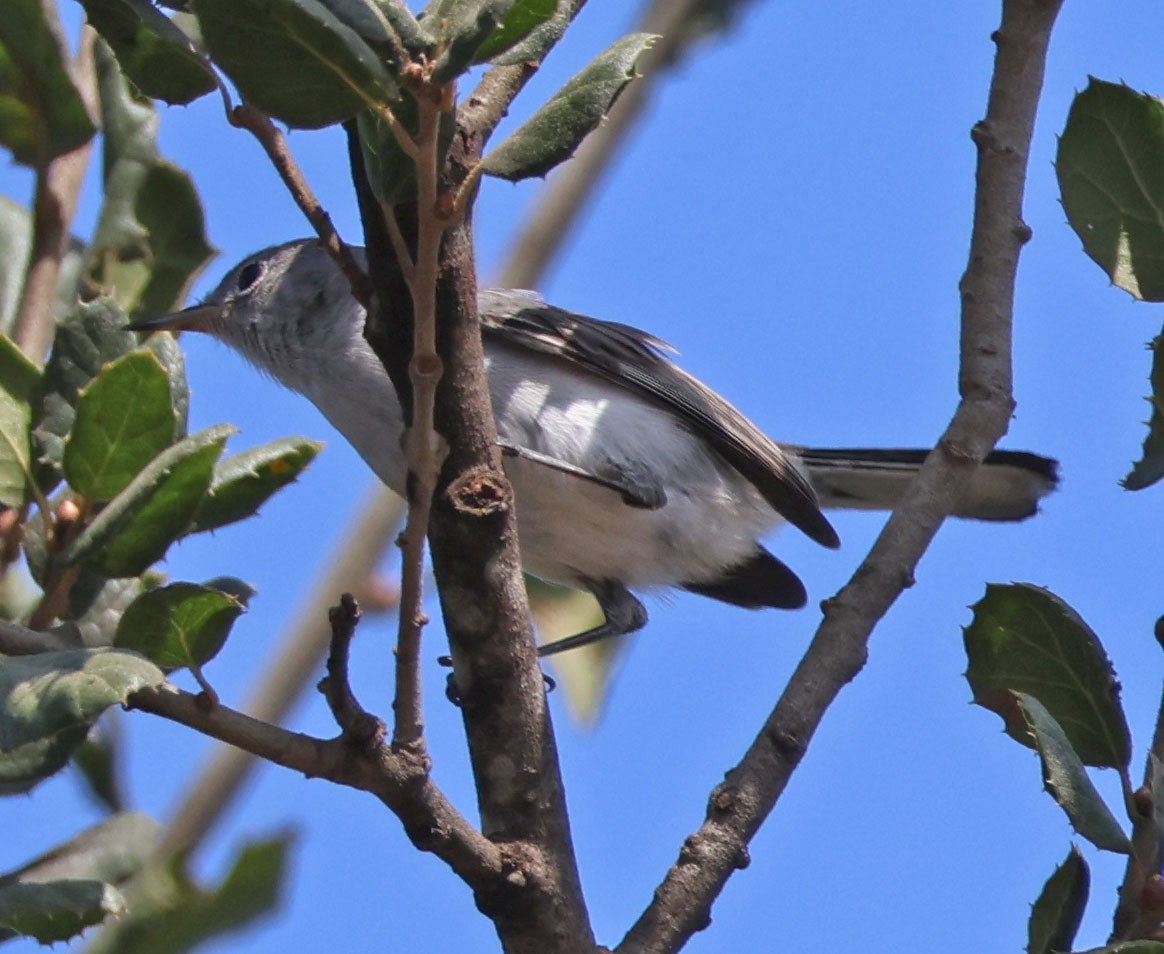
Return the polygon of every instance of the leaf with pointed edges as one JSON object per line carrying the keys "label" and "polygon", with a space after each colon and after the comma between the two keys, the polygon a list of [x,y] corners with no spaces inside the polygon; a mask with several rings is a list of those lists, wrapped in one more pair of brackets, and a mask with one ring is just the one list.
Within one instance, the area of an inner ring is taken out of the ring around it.
{"label": "leaf with pointed edges", "polygon": [[505,15],[502,23],[482,45],[477,52],[475,62],[482,63],[490,61],[530,38],[534,31],[544,26],[558,12],[559,0],[517,0]]}
{"label": "leaf with pointed edges", "polygon": [[149,816],[136,812],[118,812],[93,825],[17,869],[0,875],[0,883],[22,882],[29,883],[45,883],[69,879],[93,879],[118,885],[135,875],[154,853],[161,826]]}
{"label": "leaf with pointed edges", "polygon": [[1150,380],[1152,393],[1147,399],[1151,409],[1148,425],[1149,432],[1143,443],[1143,455],[1124,479],[1123,486],[1130,490],[1140,490],[1152,485],[1164,477],[1164,335],[1155,337],[1150,346],[1153,356]]}
{"label": "leaf with pointed edges", "polygon": [[121,493],[149,462],[174,442],[177,421],[170,400],[169,376],[155,355],[146,349],[130,353],[106,366],[78,395],[74,425],[66,444],[62,463],[65,476],[71,488],[83,497],[95,501],[108,501]]}
{"label": "leaf with pointed edges", "polygon": [[163,451],[116,497],[97,516],[88,526],[57,558],[61,565],[83,564],[109,577],[137,577],[163,556],[171,544],[185,533],[212,480],[214,466],[234,428],[228,425],[218,425],[184,439]]}
{"label": "leaf with pointed edges", "polygon": [[252,589],[240,581],[220,582],[227,590],[208,584],[177,583],[144,592],[125,612],[118,626],[115,645],[138,652],[157,663],[165,671],[203,665],[213,659],[221,649],[236,619],[245,611]]}
{"label": "leaf with pointed edges", "polygon": [[1038,899],[1034,902],[1028,924],[1027,954],[1049,954],[1070,950],[1085,909],[1089,892],[1090,875],[1086,861],[1074,844],[1063,863],[1058,866],[1046,883]]}
{"label": "leaf with pointed edges", "polygon": [[192,0],[206,44],[216,65],[229,75],[247,100],[292,127],[321,128],[350,118],[369,106],[390,104],[398,98],[397,84],[381,58],[358,33],[339,19],[320,0]]}
{"label": "leaf with pointed edges", "polygon": [[1061,726],[1084,764],[1100,767],[1124,768],[1131,758],[1131,739],[1119,698],[1119,686],[1098,637],[1068,605],[1049,591],[1027,584],[989,585],[983,599],[973,607],[975,617],[963,635],[969,666],[966,675],[976,703],[997,712],[1004,720],[1008,734],[1025,745],[1032,745],[1024,718],[1015,707],[1009,690],[1028,693],[1039,700]]}
{"label": "leaf with pointed edges", "polygon": [[564,86],[527,121],[505,139],[482,159],[485,174],[513,181],[544,175],[571,156],[586,136],[599,124],[623,89],[635,76],[635,63],[655,38],[647,34],[632,34],[622,38],[601,54]]}
{"label": "leaf with pointed edges", "polygon": [[78,649],[25,656],[0,658],[0,752],[11,752],[23,746],[79,730],[86,731],[108,707],[124,703],[135,690],[164,683],[165,676],[156,665],[138,654],[114,649]]}
{"label": "leaf with pointed edges", "polygon": [[41,884],[13,884],[0,887],[0,941],[22,936],[32,937],[43,945],[66,941],[80,934],[87,928],[101,923],[108,918],[124,915],[127,909],[121,893],[111,885],[93,880],[66,880]]}
{"label": "leaf with pointed edges", "polygon": [[226,459],[215,468],[213,483],[194,516],[190,532],[201,532],[216,529],[251,517],[275,493],[297,479],[324,446],[320,443],[301,438],[284,438],[243,452]]}
{"label": "leaf with pointed edges", "polygon": [[43,170],[52,159],[78,148],[90,140],[96,131],[68,71],[63,40],[47,18],[42,0],[4,0],[3,15],[0,19],[0,145],[10,150],[18,163]]}
{"label": "leaf with pointed edges", "polygon": [[159,157],[156,142],[159,120],[153,104],[140,96],[127,82],[106,44],[96,44],[95,55],[104,129],[104,201],[95,232],[87,252],[86,265],[89,281],[108,292],[126,312],[136,317],[171,311],[184,300],[195,278],[215,254],[206,239],[201,203],[187,174]]}
{"label": "leaf with pointed edges", "polygon": [[1108,275],[1113,282],[1140,300],[1164,301],[1164,104],[1157,98],[1134,91],[1126,86],[1091,78],[1088,87],[1074,98],[1059,145],[1056,166],[1063,206],[1070,224],[1083,243],[1085,251]]}
{"label": "leaf with pointed edges", "polygon": [[1083,764],[1062,727],[1038,699],[1025,693],[1015,691],[1014,696],[1043,764],[1045,788],[1065,811],[1075,831],[1101,849],[1126,854],[1131,852],[1131,844],[1108,807],[1092,783]]}
{"label": "leaf with pointed edges", "polygon": [[216,78],[208,63],[197,51],[192,41],[177,24],[146,0],[81,0],[88,21],[112,48],[123,71],[144,94],[174,105],[185,105],[216,89]]}
{"label": "leaf with pointed edges", "polygon": [[33,442],[37,453],[38,477],[46,494],[59,478],[61,461],[64,455],[65,440],[73,428],[77,395],[99,372],[104,365],[130,352],[137,345],[137,335],[125,329],[127,318],[110,299],[99,299],[93,302],[81,304],[58,326],[53,346],[33,406]]}
{"label": "leaf with pointed edges", "polygon": [[[488,61],[481,54],[482,48],[497,31],[514,4],[514,0],[438,0],[431,15],[441,35],[443,49],[433,67],[433,81],[442,85],[452,81],[469,69],[472,64]],[[431,18],[426,10],[426,20]]]}
{"label": "leaf with pointed edges", "polygon": [[149,890],[130,891],[129,898],[133,916],[121,920],[100,934],[87,949],[87,954],[170,954],[175,951],[188,951],[203,942],[241,929],[279,906],[293,835],[285,834],[245,845],[223,881],[213,888],[203,889],[194,884],[174,866],[149,871]]}
{"label": "leaf with pointed edges", "polygon": [[9,507],[21,508],[32,496],[32,451],[30,433],[32,411],[31,402],[40,380],[41,372],[8,338],[0,336],[0,504]]}

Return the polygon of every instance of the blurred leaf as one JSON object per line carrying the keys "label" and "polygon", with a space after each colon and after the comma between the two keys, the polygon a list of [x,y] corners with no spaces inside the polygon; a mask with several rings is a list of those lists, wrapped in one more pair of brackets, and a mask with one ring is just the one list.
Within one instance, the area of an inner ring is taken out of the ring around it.
{"label": "blurred leaf", "polygon": [[0,752],[0,795],[23,795],[40,783],[66,766],[75,750],[86,738],[89,726],[82,726],[16,747],[9,751]]}
{"label": "blurred leaf", "polygon": [[1083,243],[1085,252],[1106,272],[1114,283],[1138,299],[1164,301],[1164,102],[1126,87],[1092,78],[1087,88],[1076,96],[1059,143],[1056,165],[1062,201],[1070,224]]}
{"label": "blurred leaf", "polygon": [[393,24],[400,21],[399,17],[389,15],[388,5],[376,0],[321,0],[324,6],[342,23],[356,32],[386,63],[398,68],[404,51],[402,41]]}
{"label": "blurred leaf", "polygon": [[234,428],[228,425],[218,425],[187,438],[163,451],[118,495],[58,557],[62,565],[84,564],[109,577],[137,577],[163,556],[170,545],[185,533],[212,480],[214,465]]}
{"label": "blurred leaf", "polygon": [[276,492],[296,479],[315,457],[323,445],[303,438],[284,438],[230,457],[216,466],[210,490],[195,513],[191,533],[216,529],[250,517]]}
{"label": "blurred leaf", "polygon": [[1119,700],[1119,686],[1098,637],[1069,606],[1049,591],[1028,584],[990,585],[984,598],[974,606],[974,620],[963,632],[969,667],[966,675],[976,703],[997,712],[1005,720],[1007,733],[1024,744],[1032,745],[1025,723],[1007,690],[1029,693],[1040,701],[1063,728],[1072,746],[1086,765],[1124,769],[1131,758],[1131,739]]}
{"label": "blurred leaf", "polygon": [[84,567],[70,591],[67,618],[78,628],[83,644],[88,647],[112,646],[117,625],[124,610],[144,589],[141,579],[136,577],[117,579],[110,579]]}
{"label": "blurred leaf", "polygon": [[102,933],[87,950],[87,954],[183,954],[203,942],[242,928],[277,908],[286,876],[287,854],[293,839],[290,834],[246,845],[222,883],[212,890],[204,890],[195,885],[178,870],[150,872],[150,877],[137,879],[130,893],[131,916],[123,919]]}
{"label": "blurred leaf", "polygon": [[[570,713],[575,721],[590,726],[596,723],[604,708],[618,662],[632,642],[629,638],[603,640],[547,658],[564,696]],[[550,584],[528,575],[525,580],[531,611],[537,630],[539,644],[544,645],[584,631],[602,623],[604,616],[592,594]]]}
{"label": "blurred leaf", "polygon": [[[442,85],[455,79],[476,63],[484,62],[489,58],[479,54],[486,42],[496,32],[514,4],[514,0],[439,0],[429,8],[434,9],[430,19],[438,23],[444,49],[434,64],[432,81]],[[426,23],[431,15],[426,10]]]}
{"label": "blurred leaf", "polygon": [[40,382],[41,372],[8,338],[0,336],[0,505],[19,508],[31,498],[32,482],[32,454],[30,432],[32,411],[30,403]]}
{"label": "blurred leaf", "polygon": [[[7,334],[15,317],[24,283],[31,246],[31,217],[28,209],[5,197],[0,195],[0,331]],[[62,315],[71,310],[76,299],[76,291],[81,271],[81,254],[83,247],[79,241],[71,240],[62,261],[57,283],[55,315]]]}
{"label": "blurred leaf", "polygon": [[491,60],[528,38],[533,31],[542,26],[558,11],[558,0],[517,0],[505,15],[502,23],[482,45],[477,52],[476,62],[483,63]]}
{"label": "blurred leaf", "polygon": [[1145,940],[1137,941],[1123,941],[1081,952],[1077,954],[1164,954],[1164,943]]}
{"label": "blurred leaf", "polygon": [[124,355],[136,347],[137,335],[125,329],[126,317],[110,299],[100,299],[90,303],[81,303],[59,326],[33,409],[33,441],[42,470],[38,476],[46,493],[58,479],[60,463],[64,455],[65,440],[73,426],[77,395],[98,373],[103,365]]}
{"label": "blurred leaf", "polygon": [[30,883],[47,883],[70,879],[91,879],[116,884],[124,882],[138,872],[155,851],[161,827],[155,820],[141,813],[125,812],[112,815],[16,870],[0,875],[0,884],[9,884],[15,881]]}
{"label": "blurred leaf", "polygon": [[176,418],[175,439],[179,440],[187,436],[188,415],[190,394],[185,371],[185,361],[183,353],[174,336],[170,334],[152,334],[143,342],[142,347],[152,352],[166,371],[170,386],[170,402]]}
{"label": "blurred leaf", "polygon": [[543,175],[571,156],[585,137],[596,127],[609,110],[622,90],[635,75],[635,63],[655,38],[646,34],[631,34],[617,41],[568,82],[528,120],[482,159],[485,173],[512,181]]}
{"label": "blurred leaf", "polygon": [[164,675],[153,663],[134,653],[111,649],[79,649],[26,656],[0,658],[0,751],[9,752],[26,745],[80,729],[86,730],[110,705],[123,704],[135,690],[164,683]]}
{"label": "blurred leaf", "polygon": [[385,18],[394,34],[398,37],[405,49],[414,57],[425,56],[431,59],[432,45],[415,16],[402,0],[373,0],[379,13]]}
{"label": "blurred leaf", "polygon": [[1151,414],[1148,422],[1149,432],[1143,444],[1143,455],[1124,479],[1123,486],[1130,490],[1141,490],[1157,482],[1164,474],[1164,335],[1155,338],[1150,346],[1153,356],[1150,378],[1152,393],[1148,400],[1151,407]]}
{"label": "blurred leaf", "polygon": [[1070,950],[1083,915],[1088,897],[1090,877],[1086,861],[1076,847],[1072,846],[1064,862],[1056,868],[1033,905],[1028,925],[1027,954],[1048,954]]}
{"label": "blurred leaf", "polygon": [[196,50],[191,40],[174,22],[146,0],[81,0],[89,22],[112,48],[123,72],[146,95],[177,105],[185,105],[216,89],[214,72]]}
{"label": "blurred leaf", "polygon": [[50,21],[43,0],[4,0],[4,15],[0,19],[0,144],[10,150],[18,163],[43,170],[53,158],[78,148],[90,140],[96,131],[65,65],[67,55],[55,24]]}
{"label": "blurred leaf", "polygon": [[102,923],[107,917],[123,915],[126,911],[125,901],[115,887],[98,881],[80,880],[66,880],[43,884],[35,883],[29,884],[17,883],[0,887],[0,941],[20,936],[30,936],[43,945],[67,940],[80,934],[88,927]]}
{"label": "blurred leaf", "polygon": [[[125,612],[118,627],[115,643],[119,648],[134,650],[151,659],[166,671],[202,665],[214,658],[221,649],[236,619],[245,610],[250,588],[234,580],[230,592],[189,583],[177,583],[144,592]],[[238,598],[241,584],[244,598]]]}
{"label": "blurred leaf", "polygon": [[97,804],[106,811],[119,812],[127,808],[121,780],[119,758],[121,733],[116,711],[109,711],[72,755],[72,761],[88,792]]}
{"label": "blurred leaf", "polygon": [[1017,691],[1015,696],[1042,761],[1046,789],[1064,810],[1077,833],[1102,849],[1128,855],[1131,851],[1131,844],[1108,807],[1092,783],[1083,764],[1060,725],[1037,698]]}
{"label": "blurred leaf", "polygon": [[215,63],[226,72],[249,102],[294,128],[320,128],[349,119],[368,106],[389,104],[398,97],[396,82],[381,60],[356,31],[342,22],[320,0],[194,0],[193,7],[202,27],[203,37]]}
{"label": "blurred leaf", "polygon": [[188,175],[160,158],[156,144],[159,119],[151,101],[142,98],[127,83],[106,43],[96,44],[95,55],[104,129],[103,146],[104,202],[87,257],[87,268],[91,282],[109,292],[123,309],[136,317],[169,311],[184,300],[193,281],[215,253],[206,240],[201,204]]}
{"label": "blurred leaf", "polygon": [[174,442],[176,419],[170,403],[170,385],[168,375],[152,352],[139,349],[111,363],[78,395],[74,426],[65,446],[63,469],[70,487],[88,500],[107,501],[121,493],[149,462]]}

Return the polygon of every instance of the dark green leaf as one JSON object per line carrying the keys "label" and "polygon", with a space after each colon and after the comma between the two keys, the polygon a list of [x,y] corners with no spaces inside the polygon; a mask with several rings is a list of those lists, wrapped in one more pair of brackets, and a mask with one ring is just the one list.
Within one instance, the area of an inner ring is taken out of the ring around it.
{"label": "dark green leaf", "polygon": [[648,34],[631,34],[619,40],[590,63],[584,70],[574,77],[528,120],[483,158],[484,170],[487,174],[513,181],[544,175],[571,156],[582,141],[598,124],[607,113],[622,90],[634,78],[636,61],[654,39]]}
{"label": "dark green leaf", "polygon": [[1078,952],[1078,954],[1164,954],[1164,943],[1153,941],[1141,940],[1139,941],[1126,941],[1118,942],[1098,948],[1090,949],[1084,952]]}
{"label": "dark green leaf", "polygon": [[31,404],[42,374],[8,338],[0,336],[0,504],[20,508],[30,499],[32,487],[32,456],[30,432],[32,411]]}
{"label": "dark green leaf", "polygon": [[[555,0],[553,14],[543,22],[532,29],[529,34],[510,49],[493,55],[492,62],[496,65],[512,65],[524,63],[540,63],[561,38],[571,22],[571,10],[573,6],[571,0]],[[541,0],[530,0],[529,6],[540,5]]]}
{"label": "dark green leaf", "polygon": [[[245,610],[246,600],[216,588],[188,583],[176,583],[143,593],[125,612],[118,627],[115,643],[118,647],[138,651],[167,671],[206,664],[220,651],[236,619]],[[249,598],[250,587],[244,593]]]}
{"label": "dark green leaf", "polygon": [[164,683],[164,675],[153,663],[134,653],[111,649],[79,649],[26,656],[0,658],[0,751],[10,752],[26,745],[78,730],[86,731],[109,706],[124,703],[135,690]]}
{"label": "dark green leaf", "polygon": [[1083,915],[1088,897],[1090,877],[1087,863],[1076,847],[1072,846],[1066,858],[1047,881],[1039,897],[1034,903],[1028,925],[1027,954],[1049,954],[1070,950]]}
{"label": "dark green leaf", "polygon": [[406,56],[402,41],[377,0],[321,0],[324,6],[341,22],[353,30],[386,62],[398,68]]}
{"label": "dark green leaf", "polygon": [[1043,763],[1045,788],[1064,810],[1077,833],[1102,849],[1126,854],[1131,852],[1131,844],[1108,807],[1092,783],[1083,764],[1060,725],[1037,698],[1017,691],[1014,696]]}
{"label": "dark green leaf", "polygon": [[477,52],[476,62],[486,62],[509,50],[529,37],[534,30],[544,25],[558,10],[558,0],[517,0],[505,16],[501,25],[483,44]]}
{"label": "dark green leaf", "polygon": [[152,352],[139,349],[106,366],[78,396],[74,426],[65,446],[63,465],[65,477],[75,492],[90,500],[107,501],[116,496],[159,454],[173,443],[176,427],[176,417],[170,402],[170,377]]}
{"label": "dark green leaf", "polygon": [[103,366],[129,352],[136,346],[137,336],[125,328],[127,319],[111,300],[101,299],[94,302],[81,304],[58,326],[53,346],[33,409],[33,440],[42,472],[38,476],[46,492],[56,480],[64,453],[64,442],[73,426],[77,395],[98,373]]}
{"label": "dark green leaf", "polygon": [[112,48],[124,73],[147,95],[173,104],[184,105],[216,89],[216,81],[212,70],[185,33],[147,0],[81,0],[89,22]]}
{"label": "dark green leaf", "polygon": [[191,532],[199,532],[216,529],[252,516],[262,504],[281,488],[294,481],[315,457],[323,445],[303,438],[284,438],[228,458],[216,467],[210,491],[195,514]]}
{"label": "dark green leaf", "polygon": [[415,16],[402,0],[373,0],[377,7],[405,48],[413,57],[426,56],[431,57],[432,45]]}
{"label": "dark green leaf", "polygon": [[98,881],[68,880],[47,883],[11,884],[0,888],[0,940],[21,936],[32,937],[43,945],[67,940],[78,935],[88,927],[102,923],[107,917],[125,915],[126,907],[123,897],[113,886]]}
{"label": "dark green leaf", "polygon": [[[401,148],[387,123],[369,110],[358,115],[360,138],[368,182],[379,201],[387,205],[395,205],[415,200],[417,187],[415,162]],[[397,120],[408,132],[415,132],[417,119],[415,101],[410,97],[405,97],[393,110]],[[456,128],[455,115],[451,112],[441,114],[438,136],[438,155],[443,159]]]}
{"label": "dark green leaf", "polygon": [[1150,347],[1153,357],[1150,379],[1152,394],[1147,400],[1152,410],[1148,422],[1149,432],[1143,444],[1143,455],[1123,481],[1124,487],[1130,490],[1141,490],[1157,482],[1164,474],[1164,334],[1154,339]]}
{"label": "dark green leaf", "polygon": [[62,565],[84,564],[109,577],[138,576],[163,556],[170,545],[185,533],[212,480],[214,465],[221,453],[226,439],[235,429],[227,425],[218,425],[184,439],[157,456],[89,525],[58,557]]}
{"label": "dark green leaf", "polygon": [[1060,139],[1056,166],[1064,209],[1087,254],[1106,272],[1113,282],[1137,298],[1152,301],[1164,301],[1164,103],[1121,84],[1108,83],[1092,78],[1087,88],[1076,96]]}
{"label": "dark green leaf", "polygon": [[181,954],[208,940],[241,929],[277,907],[286,873],[288,851],[293,838],[289,834],[245,846],[221,885],[211,890],[200,889],[179,872],[150,874],[150,890],[130,893],[130,904],[134,916],[123,919],[101,934],[87,950],[87,954]]}
{"label": "dark green leaf", "polygon": [[194,0],[193,7],[202,28],[203,38],[216,64],[229,75],[247,100],[292,127],[319,128],[346,120],[369,106],[386,106],[398,97],[395,81],[380,59],[356,31],[343,23],[318,0]]}
{"label": "dark green leaf", "polygon": [[[437,23],[444,49],[434,65],[433,81],[442,85],[455,79],[475,63],[485,62],[489,57],[480,54],[484,45],[498,29],[514,4],[514,0],[439,0],[430,18]],[[426,10],[426,23],[430,16]]]}
{"label": "dark green leaf", "polygon": [[96,131],[65,65],[67,55],[55,24],[50,22],[42,0],[4,0],[3,16],[0,20],[0,144],[11,151],[17,162],[42,170],[53,158],[76,149],[90,140]]}
{"label": "dark green leaf", "polygon": [[1119,686],[1098,637],[1070,607],[1052,593],[1029,584],[991,585],[974,610],[974,619],[963,635],[969,663],[967,675],[976,703],[997,712],[1005,721],[1008,734],[1024,744],[1032,745],[1024,722],[1007,689],[1027,693],[1038,699],[1063,728],[1076,752],[1085,764],[1099,767],[1125,768],[1130,761],[1131,738],[1119,700]]}

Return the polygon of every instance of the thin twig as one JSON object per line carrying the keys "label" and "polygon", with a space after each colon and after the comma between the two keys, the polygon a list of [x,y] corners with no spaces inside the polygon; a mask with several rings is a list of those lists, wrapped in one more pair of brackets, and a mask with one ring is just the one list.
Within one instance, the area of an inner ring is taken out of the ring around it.
{"label": "thin twig", "polygon": [[327,676],[319,685],[338,724],[342,729],[345,739],[360,748],[375,748],[382,744],[385,734],[384,723],[362,709],[351,688],[349,677],[350,644],[355,635],[361,616],[359,605],[351,593],[343,593],[339,604],[329,609],[329,622],[331,629],[331,639],[327,662]]}
{"label": "thin twig", "polygon": [[[70,240],[71,230],[92,148],[91,142],[53,160],[37,174],[33,207],[31,251],[25,277],[11,332],[12,339],[25,355],[38,364],[44,363],[54,334],[56,290],[62,262]],[[77,54],[70,66],[70,74],[90,115],[96,116],[96,81],[93,62],[93,51],[97,33],[86,24],[82,29]]]}
{"label": "thin twig", "polygon": [[[402,500],[377,482],[352,515],[336,551],[323,562],[326,568],[292,618],[296,621],[279,642],[279,653],[260,669],[264,676],[244,708],[255,720],[280,724],[308,684],[317,679],[327,648],[330,634],[323,620],[336,593],[356,589],[367,576],[368,568],[375,565],[405,514]],[[204,839],[235,798],[257,763],[255,755],[230,745],[220,746],[192,784],[186,787],[182,800],[173,810],[159,851],[167,854],[190,854]]]}
{"label": "thin twig", "polygon": [[1020,250],[1031,234],[1022,219],[1022,201],[1030,142],[1044,73],[1047,45],[1062,0],[1005,0],[986,118],[975,127],[978,161],[975,215],[968,268],[962,281],[961,401],[944,435],[853,578],[825,607],[825,617],[806,654],[765,724],[741,761],[712,794],[704,824],[684,842],[684,851],[617,950],[622,954],[675,951],[709,922],[711,905],[732,872],[747,861],[747,844],[774,806],[836,694],[863,668],[872,629],[912,579],[914,568],[974,468],[1005,431],[1013,408],[1010,343],[1015,278]]}
{"label": "thin twig", "polygon": [[371,286],[367,275],[353,255],[350,248],[340,237],[329,215],[304,177],[287,144],[286,139],[267,114],[250,104],[245,102],[227,112],[232,125],[250,132],[259,142],[295,201],[318,235],[321,243],[340,267],[349,282],[354,297],[366,308],[371,296]]}

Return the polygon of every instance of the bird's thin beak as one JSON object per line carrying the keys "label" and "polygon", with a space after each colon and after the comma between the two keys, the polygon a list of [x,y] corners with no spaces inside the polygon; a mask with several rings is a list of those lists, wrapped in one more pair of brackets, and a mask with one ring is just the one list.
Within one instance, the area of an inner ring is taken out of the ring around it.
{"label": "bird's thin beak", "polygon": [[127,325],[128,330],[144,332],[169,331],[173,332],[186,330],[209,333],[215,320],[221,315],[222,309],[220,305],[202,305],[191,307],[177,312],[144,318]]}

